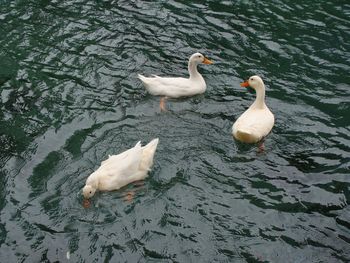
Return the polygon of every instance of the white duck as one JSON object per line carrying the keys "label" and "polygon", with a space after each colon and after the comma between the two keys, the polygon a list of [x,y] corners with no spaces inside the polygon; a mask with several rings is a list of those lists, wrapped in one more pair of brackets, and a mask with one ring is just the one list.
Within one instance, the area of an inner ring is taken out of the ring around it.
{"label": "white duck", "polygon": [[199,53],[194,53],[190,58],[188,64],[189,78],[175,77],[161,77],[154,75],[151,77],[146,77],[139,74],[138,77],[143,83],[148,92],[153,95],[162,96],[160,103],[160,109],[165,111],[165,102],[167,98],[173,98],[186,97],[204,93],[206,89],[206,84],[204,79],[197,69],[197,65],[201,63],[206,64],[212,64],[213,62],[208,59],[203,55]]}
{"label": "white duck", "polygon": [[[256,97],[255,101],[236,121],[233,125],[232,130],[232,134],[236,139],[246,143],[255,143],[260,141],[264,139],[264,137],[268,135],[274,125],[274,116],[265,103],[265,86],[263,80],[258,76],[252,76],[246,81],[240,84],[243,87],[247,87],[249,86],[256,90]],[[263,143],[260,148],[263,150]]]}
{"label": "white duck", "polygon": [[103,161],[98,169],[89,176],[83,189],[83,196],[86,198],[91,198],[97,190],[106,191],[116,190],[132,182],[145,179],[149,170],[153,164],[153,159],[159,140],[157,137],[145,146],[141,147],[141,142],[138,142],[134,147],[119,154],[110,156],[107,160]]}

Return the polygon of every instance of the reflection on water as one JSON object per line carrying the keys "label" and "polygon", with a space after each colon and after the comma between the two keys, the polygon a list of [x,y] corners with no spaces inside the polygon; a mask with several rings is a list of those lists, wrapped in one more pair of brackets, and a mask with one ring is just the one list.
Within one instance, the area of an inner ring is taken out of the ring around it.
{"label": "reflection on water", "polygon": [[[71,261],[112,262],[128,261],[187,262],[191,261],[304,262],[346,262],[350,260],[350,212],[348,204],[350,199],[349,74],[349,4],[345,1],[315,1],[311,3],[248,1],[164,1],[82,1],[10,1],[0,7],[0,59],[1,112],[0,117],[1,170],[0,179],[0,258],[13,262],[65,261],[69,255]],[[129,148],[140,140],[146,142],[155,137],[160,137],[154,168],[142,187],[132,184],[118,191],[97,194],[87,210],[82,205],[81,189],[87,177],[107,156]],[[176,100],[168,104],[169,112],[158,113],[158,98],[148,95],[137,78],[137,73],[186,76],[188,56],[198,50],[217,62],[210,67],[199,67],[208,87],[205,94],[187,99]],[[254,95],[239,87],[239,82],[253,74],[261,75],[267,87],[267,103],[276,116],[275,127],[265,143],[266,152],[258,154],[255,147],[234,141],[231,136],[231,127],[236,118],[254,101]]]}

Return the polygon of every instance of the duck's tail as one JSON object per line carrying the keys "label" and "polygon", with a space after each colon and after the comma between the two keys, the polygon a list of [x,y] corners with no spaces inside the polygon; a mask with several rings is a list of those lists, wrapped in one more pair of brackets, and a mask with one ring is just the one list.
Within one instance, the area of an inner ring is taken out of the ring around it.
{"label": "duck's tail", "polygon": [[143,82],[145,82],[146,78],[146,77],[140,74],[138,74],[138,78]]}
{"label": "duck's tail", "polygon": [[254,135],[252,131],[248,130],[238,130],[236,131],[236,135],[235,137],[239,140],[243,142],[250,143],[254,143],[258,141],[258,139]]}
{"label": "duck's tail", "polygon": [[147,146],[142,147],[142,159],[140,165],[140,169],[143,170],[150,170],[153,164],[153,161],[154,155],[156,151],[159,140],[157,137],[156,139],[154,139],[146,145]]}
{"label": "duck's tail", "polygon": [[149,92],[150,88],[150,82],[152,79],[153,78],[148,78],[140,74],[138,74],[138,78],[142,81],[143,84],[147,91],[148,90]]}

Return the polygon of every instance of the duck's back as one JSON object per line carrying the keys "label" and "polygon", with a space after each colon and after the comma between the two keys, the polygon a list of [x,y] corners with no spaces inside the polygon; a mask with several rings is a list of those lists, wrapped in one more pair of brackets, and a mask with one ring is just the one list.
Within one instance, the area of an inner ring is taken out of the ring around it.
{"label": "duck's back", "polygon": [[206,86],[205,81],[201,79],[194,81],[190,79],[178,77],[179,78],[173,78],[154,76],[149,78],[139,75],[139,78],[143,83],[148,92],[153,95],[161,96],[165,96],[173,98],[186,97],[191,96],[205,92]]}
{"label": "duck's back", "polygon": [[265,137],[271,130],[274,124],[274,116],[266,106],[264,109],[249,109],[241,115],[233,125],[233,136],[237,139],[244,142],[249,143],[255,143],[259,141]]}
{"label": "duck's back", "polygon": [[99,170],[113,171],[114,173],[118,172],[122,172],[126,170],[128,171],[132,171],[137,170],[138,167],[142,157],[141,143],[139,141],[134,147],[121,153],[117,155],[112,155],[106,160],[102,162],[100,167]]}
{"label": "duck's back", "polygon": [[140,142],[137,143],[136,146],[120,154],[111,156],[106,160],[102,162],[100,168],[94,172],[94,176],[98,177],[99,185],[99,190],[106,191],[115,190],[135,181],[142,180],[146,178],[148,172],[153,164],[153,158],[157,147],[158,141],[158,138],[153,140],[148,144],[142,148]]}

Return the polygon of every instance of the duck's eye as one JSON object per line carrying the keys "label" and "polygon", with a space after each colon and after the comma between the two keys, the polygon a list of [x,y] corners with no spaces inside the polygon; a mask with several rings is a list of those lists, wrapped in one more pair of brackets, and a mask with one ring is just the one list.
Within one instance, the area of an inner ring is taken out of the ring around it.
{"label": "duck's eye", "polygon": [[254,78],[249,79],[252,81],[254,81]]}
{"label": "duck's eye", "polygon": [[88,192],[91,194],[92,192],[93,191]]}
{"label": "duck's eye", "polygon": [[202,56],[198,55],[198,59],[199,58]]}

